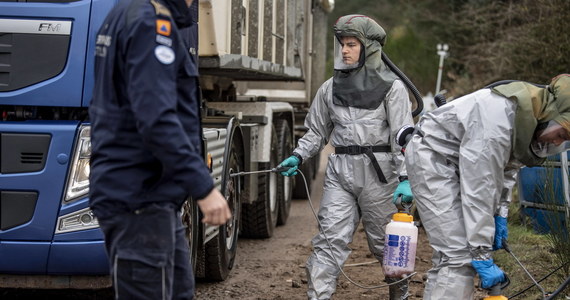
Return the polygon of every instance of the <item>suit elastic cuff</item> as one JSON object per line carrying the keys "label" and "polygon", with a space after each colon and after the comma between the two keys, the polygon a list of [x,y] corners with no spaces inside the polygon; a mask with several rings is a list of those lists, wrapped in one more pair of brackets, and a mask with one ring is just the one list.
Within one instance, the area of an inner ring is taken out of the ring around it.
{"label": "suit elastic cuff", "polygon": [[475,248],[471,248],[470,251],[471,255],[473,260],[487,260],[492,259],[492,252],[491,248],[488,249],[480,246],[480,247]]}
{"label": "suit elastic cuff", "polygon": [[299,165],[302,165],[303,161],[303,159],[300,154],[299,154],[295,152],[294,151],[292,155],[298,158],[299,160]]}

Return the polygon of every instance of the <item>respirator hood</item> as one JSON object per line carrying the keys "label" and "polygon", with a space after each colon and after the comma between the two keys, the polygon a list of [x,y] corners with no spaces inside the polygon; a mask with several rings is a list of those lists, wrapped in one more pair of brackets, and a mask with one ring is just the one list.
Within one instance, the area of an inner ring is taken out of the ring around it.
{"label": "respirator hood", "polygon": [[[350,36],[357,38],[361,44],[360,60],[357,66],[353,68],[335,68],[333,79],[333,103],[338,105],[369,109],[376,109],[384,100],[394,81],[398,77],[386,65],[382,60],[382,48],[386,41],[386,32],[381,26],[369,17],[362,15],[347,15],[338,19],[333,28],[335,36],[335,43],[339,43],[341,37]],[[340,50],[334,52],[336,56],[340,55]],[[337,59],[335,56],[335,63]]]}

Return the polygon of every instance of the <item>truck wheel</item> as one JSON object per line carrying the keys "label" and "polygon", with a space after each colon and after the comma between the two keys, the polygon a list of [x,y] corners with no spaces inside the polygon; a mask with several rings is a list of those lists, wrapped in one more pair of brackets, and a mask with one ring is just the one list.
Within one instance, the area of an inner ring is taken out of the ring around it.
{"label": "truck wheel", "polygon": [[[277,200],[279,208],[278,211],[277,225],[282,225],[286,224],[290,212],[292,196],[293,181],[291,177],[283,176],[277,174]],[[292,151],[292,138],[289,123],[283,119],[278,119],[275,124],[275,129],[276,129],[278,145],[277,150],[277,161],[280,162],[290,156]]]}
{"label": "truck wheel", "polygon": [[[277,176],[282,176],[272,172],[262,173],[258,176],[258,200],[249,204],[243,204],[242,208],[242,225],[241,232],[245,237],[254,238],[268,238],[272,236],[277,223],[278,210],[277,199]],[[270,161],[268,165],[262,164],[259,166],[266,169],[275,167],[278,164],[277,159],[277,140],[274,128],[271,140]]]}
{"label": "truck wheel", "polygon": [[229,158],[229,167],[222,181],[222,193],[227,200],[232,214],[231,218],[226,224],[219,227],[218,235],[206,243],[205,248],[205,276],[208,280],[219,281],[225,280],[233,266],[236,254],[238,239],[239,220],[241,204],[240,199],[240,176],[230,177],[230,173],[237,173],[241,171],[240,162],[240,157],[238,152],[240,148],[233,144]]}
{"label": "truck wheel", "polygon": [[187,236],[190,252],[190,262],[193,269],[193,273],[196,274],[198,252],[199,236],[200,223],[199,216],[199,210],[196,203],[191,199],[186,200],[182,207],[182,221],[186,228],[186,238]]}
{"label": "truck wheel", "polygon": [[293,192],[293,198],[298,199],[308,199],[309,195],[307,192],[307,188],[310,193],[315,173],[314,158],[310,158],[309,161],[302,164],[300,169],[305,177],[307,187],[305,183],[301,174],[294,176],[295,180],[295,188]]}

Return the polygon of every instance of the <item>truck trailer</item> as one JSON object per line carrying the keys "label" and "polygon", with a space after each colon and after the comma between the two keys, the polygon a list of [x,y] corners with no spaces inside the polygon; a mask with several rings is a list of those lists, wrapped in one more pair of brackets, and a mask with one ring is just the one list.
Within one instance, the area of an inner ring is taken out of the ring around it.
{"label": "truck trailer", "polygon": [[[96,34],[105,17],[118,0],[0,0],[0,172],[0,288],[58,288],[95,289],[109,287],[111,283],[102,233],[88,203],[89,182],[90,128],[88,109],[93,87],[93,69]],[[242,176],[229,176],[234,173],[268,170],[290,155],[297,139],[304,134],[303,121],[316,90],[325,79],[325,62],[327,15],[333,8],[334,0],[194,0],[191,9],[199,23],[186,32],[190,39],[198,39],[198,49],[188,48],[189,53],[198,59],[201,92],[204,158],[216,186],[228,200],[233,217],[225,226],[206,226],[201,223],[199,210],[191,198],[184,204],[182,218],[186,226],[196,277],[218,281],[226,279],[234,264],[239,237],[270,238],[276,225],[286,225],[292,198],[307,197],[304,182],[268,172]],[[301,169],[310,185],[318,167],[318,157],[304,163]]]}

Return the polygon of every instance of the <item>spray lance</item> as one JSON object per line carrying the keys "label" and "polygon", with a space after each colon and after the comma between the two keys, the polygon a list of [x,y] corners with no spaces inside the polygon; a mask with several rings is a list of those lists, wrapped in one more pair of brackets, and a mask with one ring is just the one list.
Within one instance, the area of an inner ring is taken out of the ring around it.
{"label": "spray lance", "polygon": [[[505,272],[505,279],[507,280],[490,288],[489,296],[484,298],[484,300],[504,300],[509,299],[502,295],[502,291],[509,285],[510,281]],[[502,239],[503,249],[512,256],[520,267],[522,268],[532,281],[538,288],[541,292],[543,297],[542,299],[546,299],[547,294],[542,287],[534,278],[514,254],[511,250],[508,244],[506,239]]]}
{"label": "spray lance", "polygon": [[[524,266],[511,250],[508,243],[506,239],[502,240],[503,249],[513,257],[517,263],[525,272],[532,281],[535,286],[539,289],[542,295],[542,299],[547,299],[547,294],[542,287],[534,278],[530,273]],[[510,281],[505,272],[506,281],[498,284],[490,288],[489,296],[484,298],[484,300],[504,300],[509,299],[502,295],[502,291],[509,285]]]}
{"label": "spray lance", "polygon": [[546,298],[547,294],[542,287],[533,277],[511,250],[506,240],[507,239],[502,239],[503,249],[511,255],[519,265],[522,268],[532,281],[538,288],[541,292],[543,296],[543,298]]}
{"label": "spray lance", "polygon": [[282,166],[278,166],[272,169],[255,171],[243,172],[233,173],[228,176],[232,177],[241,176],[254,174],[267,173],[271,172],[275,173],[279,173],[285,171],[286,171],[290,168],[288,167]]}

